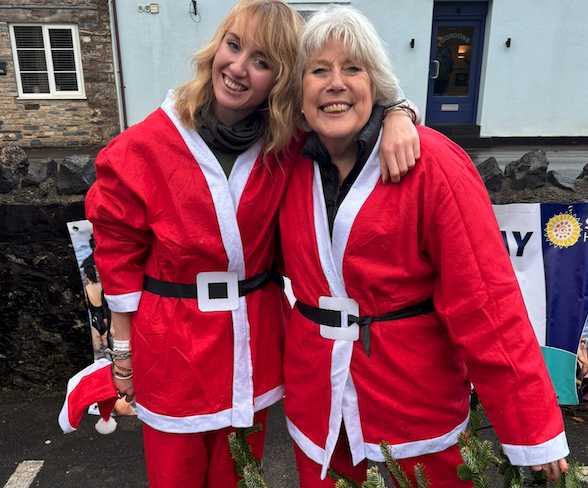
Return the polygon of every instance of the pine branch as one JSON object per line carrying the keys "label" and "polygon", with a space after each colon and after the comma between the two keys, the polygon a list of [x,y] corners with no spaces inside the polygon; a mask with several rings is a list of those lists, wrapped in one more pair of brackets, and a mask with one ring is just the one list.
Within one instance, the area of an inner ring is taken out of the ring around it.
{"label": "pine branch", "polygon": [[354,480],[331,468],[327,472],[328,477],[337,482],[341,481],[344,483],[340,485],[336,484],[336,488],[361,488],[359,484],[357,484]]}
{"label": "pine branch", "polygon": [[255,459],[246,438],[250,434],[261,431],[263,429],[260,423],[245,429],[237,429],[237,431],[229,434],[228,439],[229,447],[231,455],[235,462],[237,474],[244,479],[237,484],[237,488],[268,488],[263,478],[263,471],[261,467],[261,461]]}
{"label": "pine branch", "polygon": [[419,463],[414,466],[415,476],[417,483],[417,488],[427,488],[430,486],[430,482],[427,476],[425,466]]}
{"label": "pine branch", "polygon": [[240,444],[237,439],[237,432],[233,432],[229,434],[228,439],[229,448],[232,457],[235,462],[237,474],[241,477],[243,477],[243,470],[247,464],[241,448]]}
{"label": "pine branch", "polygon": [[383,478],[380,474],[377,466],[373,466],[367,470],[367,476],[366,483],[362,484],[362,488],[386,488],[386,486]]}
{"label": "pine branch", "polygon": [[399,486],[399,488],[413,488],[406,474],[398,462],[392,456],[389,451],[389,444],[384,441],[380,443],[380,448],[385,460],[387,467],[391,474],[395,479]]}

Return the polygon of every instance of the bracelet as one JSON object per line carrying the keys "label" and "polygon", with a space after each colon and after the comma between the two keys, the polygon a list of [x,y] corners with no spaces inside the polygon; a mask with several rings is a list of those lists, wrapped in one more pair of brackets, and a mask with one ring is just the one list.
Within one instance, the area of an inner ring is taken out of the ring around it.
{"label": "bracelet", "polygon": [[114,359],[113,362],[116,368],[116,369],[128,372],[132,372],[133,371],[132,368],[127,368],[122,366],[117,363],[117,359]]}
{"label": "bracelet", "polygon": [[389,112],[394,110],[399,109],[405,112],[412,120],[413,124],[418,125],[421,123],[421,119],[420,112],[415,104],[410,101],[406,99],[401,99],[384,109],[383,120]]}
{"label": "bracelet", "polygon": [[133,372],[131,371],[130,373],[126,374],[120,373],[116,371],[114,363],[112,363],[111,366],[111,373],[114,379],[115,378],[121,380],[127,380],[132,378],[133,376]]}
{"label": "bracelet", "polygon": [[120,360],[131,359],[132,355],[131,351],[122,351],[114,350],[111,352],[111,356],[113,360]]}
{"label": "bracelet", "polygon": [[120,341],[113,339],[113,350],[118,351],[130,351],[130,340],[122,341]]}

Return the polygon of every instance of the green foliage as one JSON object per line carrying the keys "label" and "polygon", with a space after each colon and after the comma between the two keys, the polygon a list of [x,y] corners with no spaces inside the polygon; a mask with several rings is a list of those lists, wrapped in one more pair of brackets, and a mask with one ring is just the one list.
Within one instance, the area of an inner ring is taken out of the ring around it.
{"label": "green foliage", "polygon": [[588,482],[588,466],[579,465],[577,462],[570,462],[566,472],[561,474],[560,478],[555,482],[548,480],[546,482],[546,486],[550,488],[581,488],[583,483]]}
{"label": "green foliage", "polygon": [[386,488],[386,486],[383,478],[380,474],[377,466],[373,466],[367,470],[367,477],[366,481],[361,486],[361,488]]}
{"label": "green foliage", "polygon": [[398,484],[400,488],[413,488],[411,483],[406,474],[396,459],[391,456],[389,449],[389,444],[384,441],[380,443],[380,449],[384,457],[386,464],[387,468]]}
{"label": "green foliage", "polygon": [[244,429],[239,429],[228,436],[229,449],[235,462],[237,474],[243,478],[237,485],[237,488],[269,488],[263,479],[263,472],[260,461],[254,458],[249,445],[246,439],[247,435],[263,430],[261,424],[255,424],[254,426]]}
{"label": "green foliage", "polygon": [[328,477],[337,482],[335,485],[336,488],[361,488],[360,485],[350,478],[340,473],[333,469],[330,469],[327,471]]}
{"label": "green foliage", "polygon": [[430,484],[429,480],[426,473],[425,466],[419,463],[414,466],[415,474],[415,478],[417,482],[417,487],[420,488],[427,488]]}

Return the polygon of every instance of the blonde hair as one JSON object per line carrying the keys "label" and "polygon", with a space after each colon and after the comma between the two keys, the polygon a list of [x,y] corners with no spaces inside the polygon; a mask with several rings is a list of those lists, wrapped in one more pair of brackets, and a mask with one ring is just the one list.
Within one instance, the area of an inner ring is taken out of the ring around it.
{"label": "blonde hair", "polygon": [[[294,134],[294,115],[296,94],[293,79],[299,32],[303,24],[302,17],[282,0],[243,0],[234,7],[218,28],[210,43],[195,55],[194,64],[197,72],[195,78],[180,86],[175,92],[176,99],[175,107],[183,124],[187,127],[194,127],[200,110],[212,104],[215,100],[211,74],[213,61],[219,47],[228,29],[232,28],[244,43],[252,42],[260,46],[269,59],[276,75],[276,81],[268,97],[267,108],[261,112],[267,120],[267,128],[265,133],[264,156],[271,152],[278,154],[285,150]],[[252,19],[257,20],[255,32],[249,32],[247,26]]]}
{"label": "blonde hair", "polygon": [[[353,8],[344,6],[327,6],[313,14],[301,31],[296,66],[296,87],[298,95],[298,104],[302,104],[302,80],[306,64],[312,56],[318,53],[330,42],[341,40],[344,50],[351,59],[357,62],[365,63],[367,72],[374,87],[374,102],[383,105],[390,105],[397,100],[398,90],[398,82],[392,70],[392,66],[382,40],[369,20],[362,14]],[[298,124],[304,125],[302,117],[297,117]]]}

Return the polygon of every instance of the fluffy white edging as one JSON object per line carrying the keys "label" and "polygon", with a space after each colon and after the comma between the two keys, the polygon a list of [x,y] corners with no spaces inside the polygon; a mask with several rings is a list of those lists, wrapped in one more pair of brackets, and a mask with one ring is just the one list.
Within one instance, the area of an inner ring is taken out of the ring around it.
{"label": "fluffy white edging", "polygon": [[117,426],[117,424],[115,420],[111,417],[110,417],[108,421],[104,421],[101,417],[98,421],[95,426],[96,430],[100,433],[104,435],[109,434],[115,431]]}

